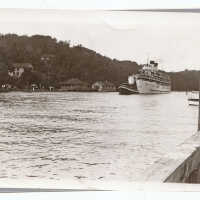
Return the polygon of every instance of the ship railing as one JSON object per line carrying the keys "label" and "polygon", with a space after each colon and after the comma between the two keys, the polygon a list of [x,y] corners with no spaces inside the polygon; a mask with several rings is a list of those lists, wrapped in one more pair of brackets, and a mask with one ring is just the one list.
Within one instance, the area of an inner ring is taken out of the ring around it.
{"label": "ship railing", "polygon": [[160,79],[162,78],[156,77],[157,78],[143,74],[141,74],[137,77],[140,78],[149,80],[154,81],[165,84],[169,84],[171,82],[167,80],[164,81]]}

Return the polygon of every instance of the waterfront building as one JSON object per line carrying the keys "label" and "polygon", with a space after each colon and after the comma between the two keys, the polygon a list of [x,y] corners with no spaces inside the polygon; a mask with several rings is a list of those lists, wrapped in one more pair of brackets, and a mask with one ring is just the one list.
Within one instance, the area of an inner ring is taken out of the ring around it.
{"label": "waterfront building", "polygon": [[91,91],[91,88],[89,84],[80,80],[76,78],[71,78],[73,79],[70,79],[66,81],[60,83],[60,87],[59,91]]}
{"label": "waterfront building", "polygon": [[108,81],[98,81],[92,84],[92,89],[96,91],[103,92],[115,92],[116,90],[116,86],[112,83]]}

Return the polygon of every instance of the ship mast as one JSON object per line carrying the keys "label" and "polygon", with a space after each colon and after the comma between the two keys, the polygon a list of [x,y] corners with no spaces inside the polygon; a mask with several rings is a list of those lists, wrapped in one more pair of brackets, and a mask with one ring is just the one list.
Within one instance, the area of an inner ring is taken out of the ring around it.
{"label": "ship mast", "polygon": [[146,66],[148,67],[149,65],[149,61],[150,55],[149,57],[149,52],[146,53],[147,57],[147,62]]}
{"label": "ship mast", "polygon": [[147,66],[149,66],[149,54],[147,57]]}

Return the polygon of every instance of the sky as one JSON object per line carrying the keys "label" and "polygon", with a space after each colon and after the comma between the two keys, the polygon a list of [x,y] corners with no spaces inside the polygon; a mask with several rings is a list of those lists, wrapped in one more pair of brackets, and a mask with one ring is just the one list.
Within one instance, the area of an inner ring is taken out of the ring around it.
{"label": "sky", "polygon": [[[161,8],[200,8],[200,1],[192,0],[188,1],[184,0],[173,0],[173,5],[171,0],[167,1],[149,0],[132,1],[126,0],[122,1],[112,0],[105,4],[99,1],[84,0],[84,4],[77,0],[69,1],[58,1],[63,3],[58,5],[55,0],[36,0],[29,4],[25,3],[28,1],[20,0],[16,3],[9,5],[10,0],[6,0],[4,4],[0,4],[0,8],[26,8],[28,9],[0,9],[0,33],[16,33],[20,35],[29,35],[38,34],[49,35],[60,40],[70,40],[72,44],[81,44],[86,47],[96,51],[103,55],[121,60],[130,60],[135,61],[141,64],[145,63],[148,58],[156,60],[160,63],[160,68],[167,71],[179,71],[187,69],[200,69],[199,49],[200,45],[200,13],[145,12],[85,10],[86,9],[138,9]],[[77,9],[75,10],[64,10],[66,9]],[[158,2],[167,2],[162,4]],[[66,2],[74,2],[69,4]],[[34,8],[33,10],[27,8]]]}
{"label": "sky", "polygon": [[15,1],[11,0],[0,0],[0,7],[3,8],[34,8],[41,9],[39,8],[46,9],[138,9],[159,8],[200,8],[200,1],[198,0],[144,0],[36,0],[32,1],[24,0],[19,0]]}

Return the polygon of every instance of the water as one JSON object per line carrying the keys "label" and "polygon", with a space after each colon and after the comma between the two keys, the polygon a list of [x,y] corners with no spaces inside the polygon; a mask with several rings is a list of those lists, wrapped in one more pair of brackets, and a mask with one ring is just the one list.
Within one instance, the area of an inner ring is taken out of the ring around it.
{"label": "water", "polygon": [[10,92],[11,93],[0,93],[0,160],[1,164],[0,173],[0,178],[19,179],[38,179],[36,178],[59,180],[105,180],[132,181],[139,180],[146,169],[176,146],[192,135],[196,131],[197,123],[197,107],[189,107],[185,93],[177,93],[173,92],[169,94],[157,95],[137,95],[123,96],[116,93],[37,93]]}

